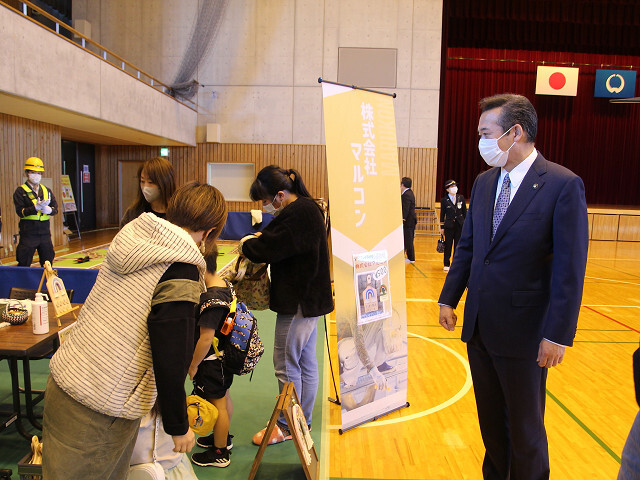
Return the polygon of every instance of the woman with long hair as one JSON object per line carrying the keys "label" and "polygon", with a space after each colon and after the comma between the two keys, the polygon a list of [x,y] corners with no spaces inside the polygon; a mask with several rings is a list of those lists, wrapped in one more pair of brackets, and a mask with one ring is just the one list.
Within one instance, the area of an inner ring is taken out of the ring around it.
{"label": "woman with long hair", "polygon": [[[274,353],[273,361],[280,392],[286,382],[293,382],[298,395],[305,418],[310,426],[319,381],[316,348],[317,325],[319,317],[333,310],[327,235],[323,213],[306,188],[298,171],[271,165],[261,170],[250,188],[250,196],[252,200],[261,202],[265,211],[278,214],[260,234],[248,236],[241,240],[240,248],[243,255],[255,263],[269,263],[271,275],[270,309],[277,313],[275,329]],[[282,414],[269,440],[269,444],[278,443],[291,438]],[[253,443],[260,444],[266,429],[262,429],[253,438]]]}
{"label": "woman with long hair", "polygon": [[139,168],[137,172],[137,176],[139,183],[136,199],[127,209],[120,223],[120,228],[144,212],[150,212],[161,218],[165,218],[169,200],[176,190],[175,173],[172,165],[165,157],[155,157],[145,161]]}

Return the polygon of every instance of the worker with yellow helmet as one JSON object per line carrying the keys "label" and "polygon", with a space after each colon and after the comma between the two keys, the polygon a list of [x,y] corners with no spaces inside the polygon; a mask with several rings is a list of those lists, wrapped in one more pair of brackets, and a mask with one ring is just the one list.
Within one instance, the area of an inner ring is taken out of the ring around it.
{"label": "worker with yellow helmet", "polygon": [[13,197],[16,213],[20,217],[19,226],[20,239],[16,251],[16,257],[19,266],[31,266],[34,254],[37,249],[40,263],[43,267],[46,260],[53,263],[54,255],[55,255],[51,238],[49,217],[58,213],[58,206],[53,193],[40,183],[43,171],[45,171],[43,161],[37,157],[31,157],[26,160],[24,167],[27,181],[16,189]]}

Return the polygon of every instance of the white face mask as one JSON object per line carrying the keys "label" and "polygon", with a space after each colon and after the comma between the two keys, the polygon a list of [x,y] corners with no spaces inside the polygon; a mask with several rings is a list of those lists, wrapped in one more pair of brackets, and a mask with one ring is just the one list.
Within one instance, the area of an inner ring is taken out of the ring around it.
{"label": "white face mask", "polygon": [[498,145],[498,140],[508,133],[513,127],[513,126],[496,139],[488,138],[480,138],[478,148],[481,156],[488,165],[492,167],[502,167],[507,164],[509,150],[515,145],[515,142],[511,145],[507,151],[502,151]]}
{"label": "white face mask", "polygon": [[450,187],[448,190],[451,195],[456,195],[458,190],[458,187],[456,186],[452,186],[454,187]]}
{"label": "white face mask", "polygon": [[27,175],[29,182],[35,185],[35,184],[39,184],[41,180],[42,175],[38,173],[30,173]]}
{"label": "white face mask", "polygon": [[150,203],[156,200],[160,197],[160,192],[158,187],[145,186],[142,189],[143,196],[145,197],[146,201]]}
{"label": "white face mask", "polygon": [[277,197],[277,193],[272,202],[268,204],[263,206],[263,207],[267,213],[274,214],[274,215],[278,213],[282,210],[283,206],[281,202],[281,206],[277,208],[273,206],[273,201],[274,203]]}

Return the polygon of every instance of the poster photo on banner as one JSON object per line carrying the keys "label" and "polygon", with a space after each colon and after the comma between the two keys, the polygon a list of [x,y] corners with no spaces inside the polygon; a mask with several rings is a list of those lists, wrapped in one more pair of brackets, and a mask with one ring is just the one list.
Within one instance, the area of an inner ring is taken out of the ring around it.
{"label": "poster photo on banner", "polygon": [[331,210],[331,239],[333,262],[336,330],[340,385],[342,431],[356,427],[407,406],[407,324],[404,252],[398,157],[393,100],[391,96],[329,83],[322,83],[329,197],[330,204],[340,206]]}
{"label": "poster photo on banner", "polygon": [[386,251],[378,251],[354,255],[355,284],[357,299],[356,303],[357,309],[357,324],[362,325],[391,316],[391,307],[389,283],[389,272]]}

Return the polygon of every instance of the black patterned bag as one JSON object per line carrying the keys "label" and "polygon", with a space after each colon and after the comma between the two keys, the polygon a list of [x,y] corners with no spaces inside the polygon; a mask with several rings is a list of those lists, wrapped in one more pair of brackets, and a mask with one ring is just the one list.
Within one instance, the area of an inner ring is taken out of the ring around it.
{"label": "black patterned bag", "polygon": [[258,334],[258,329],[257,320],[244,303],[238,301],[232,288],[234,301],[232,302],[229,317],[233,317],[233,324],[222,359],[224,368],[237,375],[243,375],[251,373],[264,353],[264,346]]}

